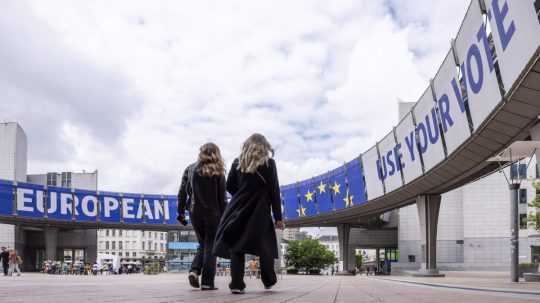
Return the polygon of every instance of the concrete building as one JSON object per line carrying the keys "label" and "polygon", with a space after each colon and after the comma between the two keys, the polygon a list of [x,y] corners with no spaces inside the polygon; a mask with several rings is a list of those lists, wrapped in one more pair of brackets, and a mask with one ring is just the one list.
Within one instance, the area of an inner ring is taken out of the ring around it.
{"label": "concrete building", "polygon": [[318,238],[318,239],[321,244],[334,253],[335,257],[339,260],[340,256],[339,245],[339,243],[337,235],[323,235]]}
{"label": "concrete building", "polygon": [[146,260],[164,260],[167,252],[167,232],[134,230],[112,229],[100,229],[97,234],[98,248],[98,253],[105,254],[116,255],[120,257],[121,262],[139,262],[143,263]]}
{"label": "concrete building", "polygon": [[[509,243],[510,239],[510,214],[509,189],[504,175],[500,173],[495,173],[442,195],[437,232],[437,264],[440,269],[477,270],[508,270],[510,257]],[[526,214],[533,209],[528,209],[528,203],[534,199],[537,193],[536,189],[532,184],[539,179],[535,156],[528,167],[524,164],[515,164],[504,170],[507,175],[522,179],[521,188],[519,192],[520,238],[520,252],[519,261],[523,263],[540,260],[540,237],[538,232],[526,225]],[[399,209],[398,244],[400,254],[399,261],[393,268],[398,269],[418,269],[425,260],[424,251],[420,238],[420,226],[417,205],[412,205]],[[399,109],[400,117],[410,109],[411,103],[400,103]]]}
{"label": "concrete building", "polygon": [[[21,182],[25,182],[27,173],[27,138],[25,132],[17,123],[11,122],[2,122],[0,125],[0,179],[9,180],[15,180]],[[0,224],[0,246],[11,247],[15,247],[15,226],[8,224]]]}

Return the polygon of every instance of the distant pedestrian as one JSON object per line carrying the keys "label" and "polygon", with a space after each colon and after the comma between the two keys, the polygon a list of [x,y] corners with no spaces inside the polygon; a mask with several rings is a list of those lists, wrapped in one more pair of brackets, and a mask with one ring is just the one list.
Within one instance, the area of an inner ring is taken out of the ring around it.
{"label": "distant pedestrian", "polygon": [[9,252],[8,252],[6,247],[1,247],[1,251],[0,255],[1,263],[3,270],[4,276],[6,276],[8,275],[9,263]]}
{"label": "distant pedestrian", "polygon": [[333,265],[331,268],[331,275],[333,276],[335,272],[335,269]]}
{"label": "distant pedestrian", "polygon": [[14,249],[13,249],[9,251],[9,276],[12,276],[16,271],[18,277],[19,275],[20,277],[19,259],[17,253],[18,252]]}
{"label": "distant pedestrian", "polygon": [[214,251],[217,256],[231,259],[231,276],[232,280],[229,286],[233,294],[243,294],[246,286],[244,282],[245,264],[245,254],[258,255],[261,273],[261,279],[266,289],[270,289],[277,281],[273,260],[278,258],[278,252],[275,227],[283,228],[280,192],[276,166],[273,156],[273,149],[265,137],[259,134],[254,134],[245,141],[240,155],[232,164],[227,181],[227,191],[233,196],[226,209],[218,229]]}
{"label": "distant pedestrian", "polygon": [[[217,289],[214,284],[217,258],[212,253],[217,228],[226,205],[226,193],[225,166],[218,146],[213,143],[206,143],[200,147],[197,163],[190,164],[184,171],[178,197],[178,219],[181,224],[188,224],[184,214],[188,208],[191,222],[198,240],[199,245],[188,276],[190,285],[196,288],[200,287],[204,291]],[[199,284],[199,274],[202,278]]]}

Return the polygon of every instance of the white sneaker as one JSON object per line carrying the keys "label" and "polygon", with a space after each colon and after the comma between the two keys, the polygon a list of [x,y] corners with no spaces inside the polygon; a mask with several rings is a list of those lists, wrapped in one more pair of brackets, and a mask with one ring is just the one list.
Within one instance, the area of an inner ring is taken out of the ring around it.
{"label": "white sneaker", "polygon": [[234,294],[245,294],[245,290],[243,289],[231,289],[231,293]]}

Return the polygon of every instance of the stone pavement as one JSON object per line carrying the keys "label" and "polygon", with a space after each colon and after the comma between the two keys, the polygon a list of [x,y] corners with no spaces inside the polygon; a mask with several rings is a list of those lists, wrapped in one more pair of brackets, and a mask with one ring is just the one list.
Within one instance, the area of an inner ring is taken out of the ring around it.
{"label": "stone pavement", "polygon": [[186,274],[163,274],[152,276],[143,275],[101,276],[55,276],[39,274],[25,274],[20,277],[0,277],[0,303],[21,302],[73,302],[77,303],[86,302],[195,302],[199,303],[212,302],[254,302],[258,303],[273,302],[303,302],[307,303],[332,302],[402,302],[406,303],[461,302],[495,303],[528,302],[540,302],[540,295],[483,292],[427,286],[386,280],[385,278],[358,276],[354,277],[318,276],[284,276],[272,291],[265,291],[259,280],[246,278],[248,287],[246,295],[231,295],[227,289],[228,277],[217,277],[218,291],[202,292],[188,287]]}

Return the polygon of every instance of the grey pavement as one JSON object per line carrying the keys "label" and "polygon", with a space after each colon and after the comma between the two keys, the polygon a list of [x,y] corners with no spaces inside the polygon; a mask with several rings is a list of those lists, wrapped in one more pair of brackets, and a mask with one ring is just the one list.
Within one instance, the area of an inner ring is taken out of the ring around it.
{"label": "grey pavement", "polygon": [[272,302],[308,302],[312,303],[327,302],[410,302],[419,303],[426,302],[480,302],[496,303],[501,302],[540,302],[540,295],[528,294],[518,294],[452,289],[392,281],[385,278],[358,276],[283,276],[273,290],[265,291],[259,280],[246,278],[247,290],[246,295],[231,295],[227,289],[228,277],[217,277],[216,283],[220,290],[210,292],[202,292],[188,287],[186,274],[163,274],[150,276],[141,274],[116,276],[55,276],[40,274],[25,274],[20,277],[0,277],[0,302],[77,302],[201,302],[255,302],[259,303]]}

